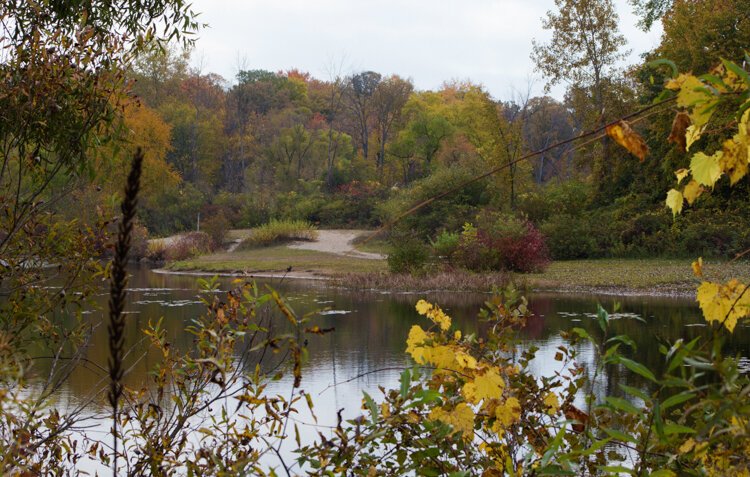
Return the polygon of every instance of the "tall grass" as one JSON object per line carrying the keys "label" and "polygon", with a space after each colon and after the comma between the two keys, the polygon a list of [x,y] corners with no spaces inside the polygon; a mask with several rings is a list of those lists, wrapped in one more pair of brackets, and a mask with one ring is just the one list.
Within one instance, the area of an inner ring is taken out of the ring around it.
{"label": "tall grass", "polygon": [[125,324],[123,312],[125,305],[127,284],[128,280],[126,268],[131,244],[131,238],[137,203],[143,159],[143,151],[139,148],[133,158],[131,169],[125,189],[125,195],[121,207],[122,213],[112,266],[109,305],[109,320],[108,331],[110,356],[108,366],[110,381],[110,388],[108,394],[108,399],[112,408],[113,424],[112,428],[113,440],[113,475],[117,477],[118,447],[119,436],[118,432],[119,410],[119,403],[123,390],[122,380],[123,374],[124,328]]}
{"label": "tall grass", "polygon": [[314,225],[304,220],[271,220],[270,222],[254,229],[249,237],[243,240],[239,248],[244,249],[266,246],[291,241],[312,241],[317,239],[318,233]]}

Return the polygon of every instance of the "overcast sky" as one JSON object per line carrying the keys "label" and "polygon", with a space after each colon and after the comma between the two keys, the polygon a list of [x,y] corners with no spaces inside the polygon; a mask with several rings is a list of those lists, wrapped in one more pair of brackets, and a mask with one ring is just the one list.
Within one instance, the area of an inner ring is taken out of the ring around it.
{"label": "overcast sky", "polygon": [[[550,36],[542,27],[541,19],[548,10],[556,8],[553,0],[194,0],[194,8],[201,13],[200,20],[210,25],[200,32],[193,60],[205,72],[218,73],[232,83],[239,68],[277,71],[297,68],[323,80],[329,77],[329,70],[341,67],[343,74],[365,70],[411,78],[418,89],[438,89],[445,80],[468,79],[483,84],[496,99],[511,99],[517,91],[525,91],[531,78],[534,94],[541,94],[545,81],[536,73],[529,57],[533,39],[546,40]],[[660,30],[656,28],[647,34],[638,29],[627,0],[614,0],[620,17],[620,28],[632,50],[628,63],[637,62],[640,54],[651,49],[659,42]],[[564,90],[558,87],[552,94],[559,98]]]}

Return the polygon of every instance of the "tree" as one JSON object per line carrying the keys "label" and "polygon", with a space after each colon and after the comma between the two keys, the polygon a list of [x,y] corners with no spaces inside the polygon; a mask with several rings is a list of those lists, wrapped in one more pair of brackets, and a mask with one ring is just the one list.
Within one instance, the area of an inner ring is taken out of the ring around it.
{"label": "tree", "polygon": [[635,13],[641,17],[639,25],[646,31],[650,30],[653,25],[667,13],[674,3],[674,0],[628,0],[635,9]]}
{"label": "tree", "polygon": [[673,6],[665,14],[662,21],[664,31],[661,43],[655,51],[655,56],[673,61],[681,71],[710,71],[722,58],[740,63],[744,60],[743,53],[750,44],[750,0],[706,0],[700,1],[676,0]]}
{"label": "tree", "polygon": [[358,140],[364,159],[367,160],[369,155],[369,139],[373,110],[373,96],[382,77],[380,74],[372,71],[366,71],[354,75],[348,79],[345,93],[346,103],[349,110],[353,117],[353,134]]}
{"label": "tree", "polygon": [[373,97],[375,120],[375,126],[377,134],[379,149],[376,156],[376,163],[379,174],[382,178],[382,173],[385,162],[386,148],[392,128],[397,121],[401,118],[402,110],[413,90],[413,84],[409,81],[402,79],[394,75],[385,79],[378,84],[374,92]]}
{"label": "tree", "polygon": [[[91,326],[82,319],[80,304],[92,295],[91,279],[100,269],[95,250],[98,227],[66,220],[55,214],[55,207],[82,181],[87,181],[94,168],[96,157],[104,158],[102,144],[121,138],[122,130],[117,128],[128,100],[125,73],[136,56],[168,40],[183,39],[198,27],[188,3],[182,0],[146,1],[108,0],[37,2],[22,0],[10,0],[0,3],[0,48],[4,55],[0,70],[0,204],[0,290],[0,333],[5,344],[0,355],[0,475],[36,475],[61,471],[65,447],[63,436],[79,417],[75,412],[64,416],[49,407],[49,397],[57,391],[82,357],[80,352]],[[28,351],[40,342],[59,351],[48,374],[32,393],[28,393]],[[39,269],[55,264],[47,273]]]}
{"label": "tree", "polygon": [[[552,31],[552,39],[546,45],[533,40],[533,51],[531,57],[537,68],[548,80],[546,86],[547,92],[551,86],[565,81],[581,99],[582,92],[584,101],[578,101],[576,113],[581,120],[581,129],[589,129],[613,117],[611,112],[607,110],[606,95],[605,89],[607,82],[615,73],[617,62],[626,56],[621,50],[627,41],[618,31],[617,23],[618,19],[611,0],[554,0],[558,8],[558,13],[549,11],[544,22],[544,28]],[[594,177],[598,180],[603,177],[605,168],[604,163],[608,160],[609,142],[605,136],[602,140],[602,151],[593,164]]]}

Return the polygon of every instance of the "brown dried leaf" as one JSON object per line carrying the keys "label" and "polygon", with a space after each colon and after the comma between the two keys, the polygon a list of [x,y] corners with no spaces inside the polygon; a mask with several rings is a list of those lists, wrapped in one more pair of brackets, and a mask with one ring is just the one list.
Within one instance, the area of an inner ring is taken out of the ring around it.
{"label": "brown dried leaf", "polygon": [[672,128],[669,136],[668,141],[675,144],[679,147],[681,152],[685,152],[687,147],[686,140],[686,136],[687,128],[690,126],[691,122],[689,115],[685,112],[679,112],[675,117],[672,124]]}
{"label": "brown dried leaf", "polygon": [[648,147],[642,137],[632,129],[628,123],[621,120],[614,124],[607,127],[606,130],[608,136],[609,136],[626,149],[632,154],[639,158],[642,163],[644,161],[648,153]]}

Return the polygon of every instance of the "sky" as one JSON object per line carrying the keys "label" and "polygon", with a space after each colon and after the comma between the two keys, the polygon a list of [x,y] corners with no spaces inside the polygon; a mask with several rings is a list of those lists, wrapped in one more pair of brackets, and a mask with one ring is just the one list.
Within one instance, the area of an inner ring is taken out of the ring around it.
{"label": "sky", "polygon": [[[533,95],[543,94],[544,80],[535,70],[531,60],[532,40],[545,41],[552,35],[542,28],[542,19],[547,11],[555,8],[554,0],[193,0],[194,10],[201,13],[198,20],[209,25],[200,32],[191,63],[205,73],[218,73],[231,83],[239,69],[289,70],[295,68],[325,80],[338,73],[345,75],[371,69],[385,75],[395,74],[413,81],[417,90],[438,90],[446,80],[468,80],[482,84],[496,99],[509,100],[531,89]],[[620,19],[620,29],[628,41],[628,48],[632,50],[626,63],[637,63],[640,54],[657,46],[661,33],[658,26],[646,34],[636,27],[637,20],[626,0],[614,0]],[[552,89],[551,95],[561,99],[564,92],[563,86]]]}

